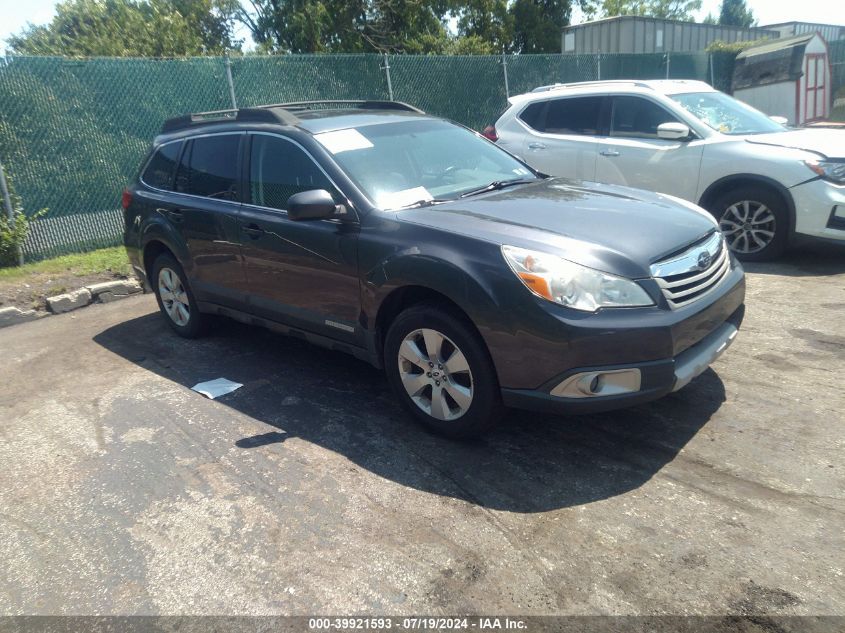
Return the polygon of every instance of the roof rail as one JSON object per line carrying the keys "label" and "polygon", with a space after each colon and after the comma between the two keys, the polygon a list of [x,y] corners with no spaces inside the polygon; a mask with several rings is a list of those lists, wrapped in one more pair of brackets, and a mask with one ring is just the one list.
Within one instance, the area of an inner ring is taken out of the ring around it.
{"label": "roof rail", "polygon": [[346,106],[363,109],[382,110],[392,110],[407,111],[419,113],[424,113],[423,111],[405,102],[384,100],[370,100],[345,99],[341,100],[314,100],[291,102],[258,106],[260,108],[282,108],[291,111],[301,111],[325,109],[331,109],[338,106]]}
{"label": "roof rail", "polygon": [[538,87],[530,91],[533,93],[551,91],[550,90],[574,87],[583,87],[593,85],[622,84],[630,84],[639,87],[653,89],[653,87],[643,81],[633,80],[596,80],[590,81],[567,83],[557,83]]}
{"label": "roof rail", "polygon": [[245,108],[200,112],[169,119],[164,122],[160,133],[168,133],[198,125],[214,123],[239,122],[272,123],[287,125],[297,125],[300,120],[296,113],[324,109],[331,109],[346,106],[358,109],[379,110],[392,110],[424,113],[419,109],[404,102],[375,100],[315,100],[263,105]]}

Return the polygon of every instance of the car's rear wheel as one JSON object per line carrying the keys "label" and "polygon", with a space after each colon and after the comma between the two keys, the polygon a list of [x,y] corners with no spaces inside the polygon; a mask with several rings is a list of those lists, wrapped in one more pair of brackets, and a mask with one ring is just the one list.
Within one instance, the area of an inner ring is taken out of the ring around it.
{"label": "car's rear wheel", "polygon": [[727,192],[718,198],[710,209],[717,219],[730,249],[740,259],[746,261],[765,261],[777,258],[786,250],[789,227],[787,210],[783,200],[776,194],[762,187],[744,187]]}
{"label": "car's rear wheel", "polygon": [[384,362],[389,382],[408,410],[429,429],[444,435],[459,438],[477,436],[486,432],[498,421],[503,411],[499,387],[495,372],[483,341],[471,325],[442,307],[419,305],[405,310],[392,323],[385,339]]}
{"label": "car's rear wheel", "polygon": [[206,328],[207,317],[201,314],[184,272],[175,258],[168,254],[161,254],[156,258],[153,267],[152,283],[158,304],[163,316],[172,329],[181,336],[188,338],[194,338],[203,334]]}

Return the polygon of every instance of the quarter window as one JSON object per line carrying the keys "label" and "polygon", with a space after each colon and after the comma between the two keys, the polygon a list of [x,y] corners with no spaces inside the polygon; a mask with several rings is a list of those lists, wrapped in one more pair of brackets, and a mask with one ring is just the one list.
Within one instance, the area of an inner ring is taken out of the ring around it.
{"label": "quarter window", "polygon": [[543,131],[544,127],[544,116],[547,102],[537,102],[530,105],[519,114],[519,118],[530,127],[538,131]]}
{"label": "quarter window", "polygon": [[177,192],[223,200],[236,200],[238,196],[237,191],[238,176],[237,171],[240,134],[228,134],[196,138],[189,141],[181,160],[176,177],[175,188]]}
{"label": "quarter window", "polygon": [[170,143],[163,145],[156,150],[149,162],[142,176],[142,180],[148,185],[155,188],[163,190],[171,190],[176,163],[182,145],[182,141]]}
{"label": "quarter window", "polygon": [[647,99],[636,97],[621,96],[614,99],[611,127],[611,137],[645,138],[654,139],[658,138],[657,127],[661,124],[669,122],[679,122],[676,118],[659,105]]}
{"label": "quarter window", "polygon": [[304,151],[293,143],[277,137],[255,134],[252,138],[250,165],[250,191],[252,204],[282,210],[286,209],[288,199],[294,194],[309,190],[322,189],[332,192],[333,188],[327,177]]}

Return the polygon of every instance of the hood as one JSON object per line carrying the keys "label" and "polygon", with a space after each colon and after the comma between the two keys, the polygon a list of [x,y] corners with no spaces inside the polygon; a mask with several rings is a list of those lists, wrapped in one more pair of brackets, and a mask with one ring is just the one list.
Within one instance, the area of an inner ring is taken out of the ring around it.
{"label": "hood", "polygon": [[650,277],[650,264],[678,251],[714,231],[717,225],[712,216],[692,204],[667,196],[631,188],[555,178],[429,207],[399,211],[396,219],[482,239],[486,241],[548,252],[599,270],[632,278]]}
{"label": "hood", "polygon": [[791,148],[815,153],[826,158],[845,157],[845,130],[831,129],[798,129],[788,131],[750,136],[745,139],[749,143]]}

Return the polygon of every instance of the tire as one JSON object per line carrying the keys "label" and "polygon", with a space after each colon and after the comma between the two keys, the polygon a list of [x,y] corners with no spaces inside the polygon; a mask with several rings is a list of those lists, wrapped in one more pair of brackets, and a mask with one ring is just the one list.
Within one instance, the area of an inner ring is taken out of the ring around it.
{"label": "tire", "polygon": [[200,313],[198,306],[185,274],[181,266],[171,254],[161,254],[155,260],[152,268],[153,274],[150,280],[161,312],[163,317],[170,327],[180,336],[187,338],[195,338],[205,334],[209,317]]}
{"label": "tire", "polygon": [[[384,347],[384,364],[389,383],[410,413],[430,431],[452,438],[477,437],[489,431],[500,419],[504,411],[497,377],[485,344],[472,326],[443,307],[423,303],[405,310],[397,316],[388,330]],[[429,345],[440,347],[433,358],[428,349]]]}
{"label": "tire", "polygon": [[742,261],[767,261],[775,259],[784,253],[788,242],[789,218],[785,203],[780,196],[766,188],[753,186],[734,189],[718,197],[710,209],[718,221],[730,249]]}

